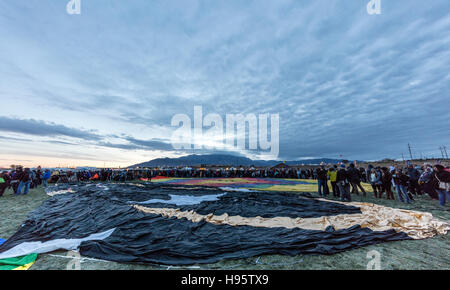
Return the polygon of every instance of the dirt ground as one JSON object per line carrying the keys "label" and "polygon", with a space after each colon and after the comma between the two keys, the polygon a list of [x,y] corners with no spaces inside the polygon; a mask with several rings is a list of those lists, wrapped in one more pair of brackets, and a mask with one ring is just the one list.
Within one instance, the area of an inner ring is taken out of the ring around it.
{"label": "dirt ground", "polygon": [[[213,269],[250,270],[317,269],[366,269],[368,263],[371,259],[368,255],[370,251],[375,250],[380,253],[381,268],[386,270],[395,269],[450,269],[450,238],[446,235],[423,240],[414,240],[384,243],[361,248],[333,255],[308,255],[290,256],[272,255],[236,260],[227,260],[212,264],[193,265],[188,267],[153,265],[123,264],[86,258],[81,258],[81,269],[118,270],[184,269]],[[27,217],[29,212],[36,208],[48,197],[42,188],[32,190],[27,196],[14,196],[11,191],[7,191],[4,196],[0,198],[0,211],[2,215],[0,222],[0,238],[6,239],[13,235]],[[427,196],[417,197],[415,203],[409,205],[394,201],[382,199],[375,199],[370,192],[367,197],[352,195],[354,201],[370,202],[393,207],[429,212],[438,218],[450,222],[450,206],[440,207],[437,201],[431,199]],[[59,270],[66,269],[72,258],[67,256],[68,252],[64,251],[60,251],[47,254],[40,254],[36,262],[30,269],[35,270],[52,269]]]}

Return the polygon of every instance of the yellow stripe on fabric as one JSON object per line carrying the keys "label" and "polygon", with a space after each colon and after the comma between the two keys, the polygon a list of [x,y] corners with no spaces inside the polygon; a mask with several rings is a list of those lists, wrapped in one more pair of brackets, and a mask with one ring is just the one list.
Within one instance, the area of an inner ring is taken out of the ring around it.
{"label": "yellow stripe on fabric", "polygon": [[20,266],[16,268],[12,269],[15,270],[27,270],[36,262],[32,262],[25,265],[21,266]]}
{"label": "yellow stripe on fabric", "polygon": [[163,178],[161,179],[152,179],[151,182],[162,182],[175,180],[182,179],[180,178]]}

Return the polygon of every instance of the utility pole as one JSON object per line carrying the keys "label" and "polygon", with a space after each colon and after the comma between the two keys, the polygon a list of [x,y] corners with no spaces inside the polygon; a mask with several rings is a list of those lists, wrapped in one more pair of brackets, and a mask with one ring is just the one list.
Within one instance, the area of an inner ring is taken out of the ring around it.
{"label": "utility pole", "polygon": [[403,162],[405,161],[403,152],[402,154],[402,158]]}
{"label": "utility pole", "polygon": [[408,147],[410,156],[410,160],[414,159],[413,158],[412,155],[411,148],[410,144],[408,142]]}
{"label": "utility pole", "polygon": [[439,149],[441,152],[442,158],[445,158],[443,148],[441,147],[439,147]]}

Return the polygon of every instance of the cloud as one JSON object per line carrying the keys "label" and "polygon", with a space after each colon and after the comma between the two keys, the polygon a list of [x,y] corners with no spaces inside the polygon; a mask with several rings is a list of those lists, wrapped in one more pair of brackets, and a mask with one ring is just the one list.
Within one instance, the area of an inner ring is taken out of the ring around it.
{"label": "cloud", "polygon": [[0,139],[8,141],[24,142],[32,142],[32,140],[31,139],[19,138],[10,137],[0,136]]}
{"label": "cloud", "polygon": [[87,131],[79,129],[72,128],[62,125],[31,119],[20,119],[2,116],[0,116],[0,131],[18,133],[30,135],[41,136],[49,136],[54,137],[61,136],[87,140],[100,140],[101,137],[91,131]]}
{"label": "cloud", "polygon": [[155,140],[142,140],[131,137],[125,137],[124,139],[128,141],[132,144],[139,147],[152,150],[165,150],[170,151],[174,150],[174,149],[171,144],[167,141]]}

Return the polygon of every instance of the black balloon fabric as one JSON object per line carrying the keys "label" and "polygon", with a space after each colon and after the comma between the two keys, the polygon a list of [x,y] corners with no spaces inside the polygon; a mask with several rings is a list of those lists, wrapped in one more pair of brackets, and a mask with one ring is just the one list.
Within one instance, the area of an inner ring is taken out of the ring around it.
{"label": "black balloon fabric", "polygon": [[[105,183],[104,184],[64,185],[49,189],[54,192],[71,189],[68,193],[56,195],[45,201],[39,208],[32,212],[18,231],[0,247],[0,254],[19,246],[27,242],[46,242],[61,239],[81,239],[93,234],[114,230],[106,238],[82,241],[78,248],[81,254],[85,256],[120,262],[155,263],[173,265],[185,265],[197,263],[212,263],[224,259],[245,258],[268,254],[294,255],[301,254],[332,254],[355,248],[383,242],[410,239],[407,234],[390,230],[376,232],[358,225],[339,230],[329,227],[324,231],[296,228],[274,227],[270,228],[241,225],[215,224],[205,221],[193,222],[185,218],[168,217],[140,211],[133,206],[137,203],[144,203],[147,208],[176,208],[182,211],[192,211],[204,215],[210,214],[219,215],[226,213],[230,216],[273,218],[271,217],[309,218],[362,213],[358,207],[328,202],[312,198],[306,194],[269,192],[254,192],[250,193],[222,191],[216,188],[198,187],[194,188],[175,186],[144,184],[140,185]],[[188,200],[196,198],[200,199],[196,205]]]}

